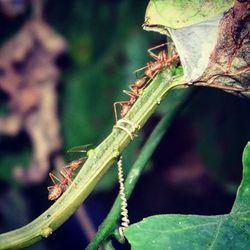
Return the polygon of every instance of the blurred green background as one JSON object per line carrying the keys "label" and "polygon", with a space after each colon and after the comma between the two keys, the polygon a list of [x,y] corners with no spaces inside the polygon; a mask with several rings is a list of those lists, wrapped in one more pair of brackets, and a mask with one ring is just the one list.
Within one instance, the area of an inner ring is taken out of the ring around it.
{"label": "blurred green background", "polygon": [[[110,132],[114,123],[113,102],[129,98],[122,93],[137,77],[132,73],[150,60],[146,49],[164,42],[165,38],[156,33],[150,33],[142,30],[144,14],[148,1],[116,0],[97,0],[87,1],[79,0],[65,1],[46,0],[44,8],[44,19],[60,34],[65,38],[69,46],[68,53],[58,59],[61,75],[58,87],[58,105],[65,160],[69,156],[65,153],[70,147],[86,144],[98,145]],[[129,202],[131,221],[135,222],[146,216],[158,213],[178,213],[219,214],[229,212],[237,186],[241,178],[241,153],[250,136],[250,119],[248,118],[249,100],[241,98],[213,89],[196,88],[188,105],[176,119],[160,144]],[[15,137],[0,135],[0,232],[5,232],[25,224],[39,215],[52,204],[47,199],[47,186],[51,184],[49,178],[35,185],[22,185],[13,178],[12,167],[16,164],[28,165],[32,153],[29,138],[22,132]],[[118,191],[116,168],[112,168],[101,181],[94,193],[87,199],[86,204],[90,217],[95,225],[99,225],[110,208]],[[84,249],[87,242],[76,218],[73,217],[47,239],[29,249]],[[171,98],[162,103],[154,117],[148,122],[140,136],[128,146],[124,154],[125,173],[135,160],[142,145],[159,119],[171,106]],[[0,18],[0,39],[1,43],[14,35],[29,18],[31,10],[29,3],[19,15],[11,17],[2,11]],[[0,107],[1,115],[7,114],[5,93],[0,93]],[[178,96],[178,90],[170,94],[174,97]],[[25,4],[26,0],[18,3]]]}

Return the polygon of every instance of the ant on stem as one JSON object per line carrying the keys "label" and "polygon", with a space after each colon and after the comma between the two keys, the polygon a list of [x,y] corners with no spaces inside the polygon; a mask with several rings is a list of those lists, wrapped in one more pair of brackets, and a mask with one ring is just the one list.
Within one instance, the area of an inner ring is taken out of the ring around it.
{"label": "ant on stem", "polygon": [[123,118],[128,112],[139,96],[140,95],[140,91],[147,86],[150,81],[161,71],[162,71],[164,67],[169,66],[176,62],[179,58],[178,54],[174,52],[172,56],[173,57],[168,57],[167,53],[164,49],[157,54],[153,53],[152,51],[166,45],[166,43],[159,45],[152,48],[148,49],[149,54],[155,61],[147,63],[147,65],[146,66],[135,71],[136,72],[140,72],[138,71],[144,70],[144,76],[141,78],[135,81],[133,84],[129,85],[129,87],[130,91],[124,90],[122,91],[126,94],[131,98],[127,101],[122,101],[116,102],[112,105],[114,105],[114,110],[116,122],[116,124],[118,120],[117,109],[117,105],[120,105],[122,107],[120,112],[120,116]]}
{"label": "ant on stem", "polygon": [[160,45],[159,45],[149,49],[148,50],[149,55],[154,59],[155,59],[155,61],[147,63],[147,65],[146,66],[135,71],[136,72],[138,72],[144,69],[145,69],[144,73],[149,79],[149,81],[153,79],[157,73],[159,73],[164,67],[172,65],[175,61],[176,62],[179,57],[177,53],[174,51],[172,56],[170,57],[168,57],[168,55],[166,51],[164,50],[161,51],[157,54],[153,53],[152,51],[159,48],[164,46],[168,44],[165,43]]}
{"label": "ant on stem", "polygon": [[[55,200],[66,190],[67,186],[71,183],[73,174],[76,169],[81,165],[82,161],[80,160],[77,160],[73,161],[62,170],[60,171],[60,175],[64,178],[60,180],[59,178],[52,173],[49,173],[49,175],[54,185],[47,188],[49,193],[48,195],[48,199],[51,200]],[[57,181],[58,183],[55,182]]]}
{"label": "ant on stem", "polygon": [[129,87],[130,91],[124,90],[122,91],[129,96],[130,96],[130,99],[127,101],[122,101],[116,102],[112,105],[114,105],[114,110],[116,122],[118,121],[117,108],[116,106],[118,105],[122,106],[122,108],[120,112],[121,117],[123,118],[128,112],[139,96],[140,92],[145,86],[146,81],[147,77],[143,76],[145,77],[139,79],[134,83],[129,85]]}
{"label": "ant on stem", "polygon": [[[51,200],[55,200],[60,197],[72,181],[72,178],[75,171],[82,165],[84,161],[87,157],[83,157],[69,163],[69,164],[65,166],[63,170],[60,171],[60,176],[63,178],[61,179],[52,173],[50,171],[49,175],[54,185],[47,188],[48,190],[48,199]],[[88,144],[89,145],[79,146],[75,147],[67,151],[70,152],[87,152],[86,148],[90,145]]]}

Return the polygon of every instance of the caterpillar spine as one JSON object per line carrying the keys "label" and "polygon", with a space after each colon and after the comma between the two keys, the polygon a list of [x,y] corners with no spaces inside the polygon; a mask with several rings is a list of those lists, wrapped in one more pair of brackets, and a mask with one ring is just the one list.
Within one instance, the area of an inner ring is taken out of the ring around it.
{"label": "caterpillar spine", "polygon": [[124,235],[123,234],[124,230],[128,227],[130,222],[128,216],[127,201],[125,193],[124,178],[123,170],[122,165],[122,156],[120,156],[118,163],[117,161],[118,173],[119,189],[119,193],[121,201],[121,224],[119,228],[119,232],[122,238],[124,239]]}

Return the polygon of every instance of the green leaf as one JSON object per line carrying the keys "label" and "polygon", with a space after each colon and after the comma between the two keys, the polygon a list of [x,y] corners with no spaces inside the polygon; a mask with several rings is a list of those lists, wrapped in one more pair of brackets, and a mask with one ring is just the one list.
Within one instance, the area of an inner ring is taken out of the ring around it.
{"label": "green leaf", "polygon": [[145,28],[151,27],[155,29],[162,27],[168,27],[176,29],[181,28],[201,22],[209,19],[222,13],[232,7],[234,2],[233,0],[188,0],[190,1],[182,0],[151,0],[148,5],[146,12],[145,19]]}
{"label": "green leaf", "polygon": [[250,143],[248,143],[243,152],[243,178],[237,193],[236,200],[230,213],[225,215],[210,216],[188,215],[158,215],[149,217],[138,223],[132,225],[125,231],[125,235],[134,249],[187,249],[249,249],[250,241]]}

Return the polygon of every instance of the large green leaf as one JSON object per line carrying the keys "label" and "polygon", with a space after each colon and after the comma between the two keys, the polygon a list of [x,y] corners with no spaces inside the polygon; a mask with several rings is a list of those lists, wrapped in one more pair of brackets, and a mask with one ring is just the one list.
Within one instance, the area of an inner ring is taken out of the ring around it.
{"label": "large green leaf", "polygon": [[179,0],[151,0],[148,5],[146,12],[145,19],[145,26],[154,28],[164,27],[168,27],[176,29],[181,28],[197,23],[208,20],[210,18],[218,15],[229,9],[234,4],[234,0]]}
{"label": "large green leaf", "polygon": [[132,249],[155,249],[208,249],[249,249],[250,243],[250,143],[248,143],[243,152],[243,178],[240,186],[238,190],[235,202],[231,211],[229,214],[213,216],[183,215],[158,215],[149,217],[138,223],[132,225],[125,231],[125,235],[132,246]]}

